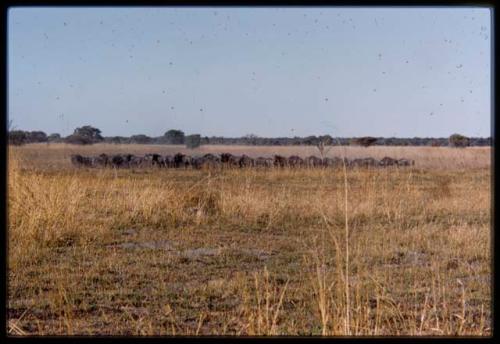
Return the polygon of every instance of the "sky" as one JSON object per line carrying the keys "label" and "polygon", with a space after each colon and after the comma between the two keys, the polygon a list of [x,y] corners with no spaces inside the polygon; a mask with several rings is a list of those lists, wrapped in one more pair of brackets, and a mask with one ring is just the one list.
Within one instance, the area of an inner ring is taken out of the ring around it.
{"label": "sky", "polygon": [[138,134],[160,136],[170,129],[181,129],[187,134],[234,137],[252,134],[264,137],[324,135],[343,137],[369,136],[400,137],[446,137],[454,133],[484,137],[491,136],[491,13],[489,8],[473,7],[387,8],[307,7],[260,8],[254,7],[162,7],[152,8],[100,7],[12,7],[8,13],[8,118],[16,129],[70,135],[77,126],[91,125],[101,129],[103,136],[128,136]]}

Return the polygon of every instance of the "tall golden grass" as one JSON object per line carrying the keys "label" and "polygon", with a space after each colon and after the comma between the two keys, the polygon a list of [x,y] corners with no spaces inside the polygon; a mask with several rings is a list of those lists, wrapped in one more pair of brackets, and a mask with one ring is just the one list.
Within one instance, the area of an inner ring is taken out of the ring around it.
{"label": "tall golden grass", "polygon": [[[415,168],[355,169],[182,171],[170,170],[122,170],[72,169],[66,158],[73,152],[96,154],[121,150],[141,154],[146,151],[179,150],[175,147],[112,146],[72,147],[64,145],[31,145],[10,149],[8,168],[8,329],[12,335],[83,334],[190,335],[214,334],[259,335],[491,335],[490,241],[491,197],[488,149],[397,148],[346,148],[346,154],[415,158]],[[203,147],[238,153],[239,147]],[[287,155],[297,153],[290,147],[273,153]]]}

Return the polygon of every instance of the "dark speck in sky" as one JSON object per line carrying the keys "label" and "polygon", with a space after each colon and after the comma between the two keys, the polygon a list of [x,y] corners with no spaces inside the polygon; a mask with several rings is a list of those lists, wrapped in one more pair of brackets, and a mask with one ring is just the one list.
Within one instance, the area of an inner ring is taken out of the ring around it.
{"label": "dark speck in sky", "polygon": [[325,101],[328,101],[330,99],[326,98],[325,97]]}
{"label": "dark speck in sky", "polygon": [[457,68],[461,68],[462,66],[462,64],[461,64],[456,67]]}
{"label": "dark speck in sky", "polygon": [[171,62],[169,62],[169,65],[173,65],[173,63]]}
{"label": "dark speck in sky", "polygon": [[67,26],[67,23],[65,22],[62,24],[65,26]]}

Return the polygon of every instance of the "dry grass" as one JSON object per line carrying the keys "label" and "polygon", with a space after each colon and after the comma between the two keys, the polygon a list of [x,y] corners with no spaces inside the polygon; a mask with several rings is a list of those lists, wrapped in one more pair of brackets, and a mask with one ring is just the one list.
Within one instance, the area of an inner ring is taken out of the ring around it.
{"label": "dry grass", "polygon": [[[229,171],[121,170],[71,169],[66,158],[75,151],[84,154],[124,151],[136,153],[178,151],[177,147],[97,145],[77,148],[64,145],[32,145],[10,149],[8,171],[9,270],[8,329],[11,335],[45,334],[232,335],[491,335],[490,240],[491,207],[489,149],[404,148],[347,148],[347,155],[406,157],[417,161],[414,169],[348,169],[345,180],[343,170],[235,170]],[[303,147],[259,148],[246,146],[246,154],[318,154]],[[202,151],[217,151],[243,152],[242,147],[204,147]]]}

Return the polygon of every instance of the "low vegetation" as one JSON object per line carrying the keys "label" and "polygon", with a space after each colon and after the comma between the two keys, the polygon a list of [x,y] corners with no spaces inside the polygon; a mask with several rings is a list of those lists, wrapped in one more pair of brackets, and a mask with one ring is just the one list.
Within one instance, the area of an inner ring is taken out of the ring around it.
{"label": "low vegetation", "polygon": [[[130,152],[139,154],[181,151],[182,146],[106,145],[76,146],[60,144],[9,147],[8,176],[8,332],[12,335],[214,335],[459,335],[480,336],[491,335],[491,178],[489,149],[350,147],[335,147],[328,151],[329,156],[367,157],[405,157],[415,160],[415,166],[402,168],[265,169],[188,170],[166,169],[75,169],[70,162],[70,154],[94,155]],[[315,147],[214,147],[199,147],[196,152],[244,152],[250,156],[274,154],[308,156]]]}

